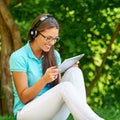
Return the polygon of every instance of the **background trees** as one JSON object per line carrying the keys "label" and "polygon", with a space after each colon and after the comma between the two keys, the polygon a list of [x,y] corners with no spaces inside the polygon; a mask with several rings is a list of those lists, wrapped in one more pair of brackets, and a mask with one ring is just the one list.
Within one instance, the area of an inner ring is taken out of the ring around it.
{"label": "background trees", "polygon": [[11,14],[9,10],[10,2],[9,0],[1,0],[0,3],[0,56],[1,54],[0,64],[1,68],[0,73],[0,89],[1,87],[0,92],[0,106],[1,104],[0,112],[5,113],[12,113],[12,108],[13,100],[12,95],[11,82],[9,70],[9,57],[10,55],[13,51],[14,50],[20,47],[20,33],[18,29],[18,27],[14,21]]}
{"label": "background trees", "polygon": [[[11,0],[13,1],[7,0],[1,0],[0,3],[0,19],[0,52],[1,58],[0,62],[1,66],[0,72],[1,88],[0,101],[2,106],[2,111],[11,113],[8,101],[12,101],[11,84],[9,73],[9,69],[8,62],[9,56],[13,51],[21,46],[20,44],[21,42],[23,46],[27,41],[27,32],[33,19],[38,15],[44,12],[48,12],[57,18],[60,24],[61,28],[60,35],[61,39],[59,43],[56,44],[56,49],[61,53],[62,60],[69,57],[80,54],[81,53],[85,53],[85,57],[80,60],[80,66],[83,71],[88,95],[88,101],[91,106],[95,108],[96,106],[104,107],[108,107],[113,106],[119,107],[119,99],[120,93],[117,91],[120,91],[120,70],[119,72],[120,64],[120,32],[119,34],[120,26],[120,14],[119,0],[109,1],[111,0],[104,0],[106,1],[100,0],[96,1],[96,0],[62,0],[58,1],[48,0],[33,0],[29,1],[25,0],[24,1],[20,0]],[[6,110],[3,110],[3,105],[7,105]],[[19,31],[22,34],[20,39]],[[18,30],[17,25],[19,28]]]}

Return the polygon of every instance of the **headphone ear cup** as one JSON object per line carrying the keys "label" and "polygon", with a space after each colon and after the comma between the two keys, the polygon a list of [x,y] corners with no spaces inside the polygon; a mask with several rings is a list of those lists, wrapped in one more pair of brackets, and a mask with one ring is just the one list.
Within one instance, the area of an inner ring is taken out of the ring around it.
{"label": "headphone ear cup", "polygon": [[35,39],[37,37],[38,33],[38,31],[34,29],[31,29],[30,31],[30,35],[32,39]]}

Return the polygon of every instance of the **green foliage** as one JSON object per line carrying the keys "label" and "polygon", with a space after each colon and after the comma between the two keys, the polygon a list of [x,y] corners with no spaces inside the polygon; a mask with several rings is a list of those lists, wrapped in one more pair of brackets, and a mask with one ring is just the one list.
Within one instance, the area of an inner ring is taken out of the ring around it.
{"label": "green foliage", "polygon": [[[62,60],[69,57],[82,53],[85,53],[85,57],[80,60],[80,66],[83,71],[86,84],[86,87],[88,87],[95,76],[97,71],[101,64],[106,50],[109,44],[116,27],[116,24],[120,24],[120,14],[119,0],[109,1],[111,0],[86,0],[88,1],[80,0],[60,0],[56,1],[50,0],[36,0],[26,1],[28,0],[21,1],[15,0],[11,2],[11,7],[10,9],[15,20],[18,25],[19,25],[23,42],[24,45],[27,40],[26,35],[27,37],[27,32],[31,24],[33,19],[38,15],[44,12],[48,12],[57,18],[60,24],[61,28],[60,35],[61,39],[59,43],[56,44],[56,49],[61,53]],[[119,70],[120,66],[120,33],[116,39],[112,46],[103,70],[100,77],[98,81],[95,85],[88,99],[89,104],[93,107],[102,107],[102,106],[106,107],[114,105],[114,106],[119,107],[119,99],[120,93],[117,91],[120,91],[120,74]]]}

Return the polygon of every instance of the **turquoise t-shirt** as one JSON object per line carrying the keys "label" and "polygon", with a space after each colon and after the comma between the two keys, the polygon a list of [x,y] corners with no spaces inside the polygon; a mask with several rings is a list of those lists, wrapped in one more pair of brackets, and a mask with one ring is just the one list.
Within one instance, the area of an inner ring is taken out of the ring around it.
{"label": "turquoise t-shirt", "polygon": [[[30,46],[29,41],[27,44],[18,50],[12,53],[11,57],[10,55],[10,60],[9,60],[11,76],[12,76],[12,71],[22,72],[26,72],[28,79],[28,85],[29,87],[36,83],[43,75],[42,70],[42,61],[44,56],[43,56],[39,59],[35,57]],[[13,79],[12,77],[12,82],[14,97],[14,109],[13,107],[14,117],[15,115],[16,117],[17,111],[22,109],[24,105],[21,101],[17,93],[14,83]],[[47,85],[42,89],[38,95],[39,96],[41,95],[51,88],[50,84]],[[62,64],[61,63],[60,55],[56,50],[54,51],[55,53],[57,64],[58,65]]]}

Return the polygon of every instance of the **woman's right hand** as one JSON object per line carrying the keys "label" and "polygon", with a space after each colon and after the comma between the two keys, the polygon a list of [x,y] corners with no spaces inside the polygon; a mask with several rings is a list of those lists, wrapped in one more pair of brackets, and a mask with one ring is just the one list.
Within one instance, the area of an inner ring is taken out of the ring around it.
{"label": "woman's right hand", "polygon": [[56,66],[54,66],[49,68],[48,68],[42,78],[43,78],[43,79],[46,84],[51,82],[55,80],[57,77],[59,70]]}

